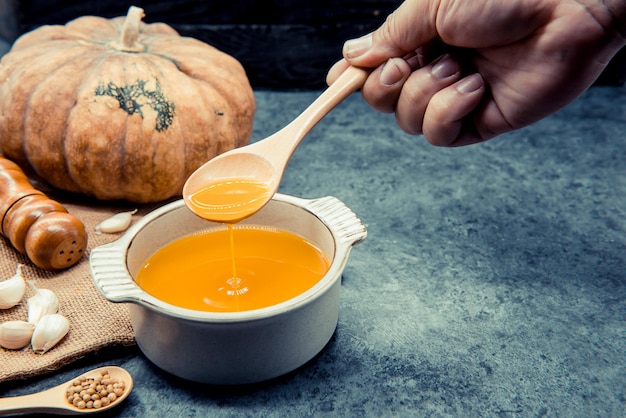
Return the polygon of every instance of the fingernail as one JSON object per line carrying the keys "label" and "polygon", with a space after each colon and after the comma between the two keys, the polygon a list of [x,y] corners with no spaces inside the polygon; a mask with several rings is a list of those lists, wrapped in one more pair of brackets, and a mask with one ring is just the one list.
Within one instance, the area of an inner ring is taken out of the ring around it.
{"label": "fingernail", "polygon": [[371,33],[362,37],[346,41],[343,48],[344,56],[347,58],[354,58],[358,57],[362,55],[369,50],[372,44],[372,38]]}
{"label": "fingernail", "polygon": [[415,53],[411,53],[404,57],[405,60],[409,65],[412,70],[415,70],[421,67],[422,67],[423,57],[422,55]]}
{"label": "fingernail", "polygon": [[457,87],[457,91],[464,94],[468,94],[476,91],[482,88],[484,84],[482,78],[480,74],[476,73],[471,75],[460,81]]}
{"label": "fingernail", "polygon": [[450,57],[451,56],[447,54],[434,61],[431,71],[432,74],[441,79],[445,79],[457,73],[458,71],[458,66],[454,60]]}
{"label": "fingernail", "polygon": [[392,86],[397,83],[403,78],[403,74],[397,62],[401,58],[395,58],[387,61],[383,67],[380,76],[380,81],[383,85],[388,86]]}

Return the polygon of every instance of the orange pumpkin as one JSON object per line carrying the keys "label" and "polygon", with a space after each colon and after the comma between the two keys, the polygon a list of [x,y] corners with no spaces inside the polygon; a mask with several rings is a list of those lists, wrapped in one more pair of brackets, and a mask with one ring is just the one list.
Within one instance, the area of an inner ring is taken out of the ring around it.
{"label": "orange pumpkin", "polygon": [[110,19],[89,16],[78,18],[64,25],[43,26],[21,36],[0,62],[0,153],[59,189],[91,195],[102,200],[122,199],[140,203],[161,201],[179,194],[186,179],[201,164],[224,151],[247,144],[250,139],[255,108],[255,99],[244,69],[236,59],[198,40],[181,36],[168,25],[161,23],[142,23],[143,9],[131,6],[127,16]]}

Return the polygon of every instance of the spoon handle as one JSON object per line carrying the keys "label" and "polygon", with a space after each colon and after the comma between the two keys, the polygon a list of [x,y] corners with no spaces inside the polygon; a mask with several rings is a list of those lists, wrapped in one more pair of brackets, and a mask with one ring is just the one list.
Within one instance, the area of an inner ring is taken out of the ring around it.
{"label": "spoon handle", "polygon": [[[58,388],[53,388],[42,392],[5,398],[0,398],[0,416],[4,416],[21,413],[55,413],[64,415],[68,414],[67,408],[61,408],[54,406],[55,400],[59,399],[63,400],[63,395],[59,392]],[[47,405],[50,401],[51,405]]]}
{"label": "spoon handle", "polygon": [[272,151],[266,155],[272,155],[276,157],[281,154],[290,156],[309,131],[331,110],[351,94],[361,87],[362,87],[371,70],[350,66],[297,117],[291,122],[275,134],[266,139],[273,139],[270,141],[265,140],[258,143],[259,146],[267,145]]}

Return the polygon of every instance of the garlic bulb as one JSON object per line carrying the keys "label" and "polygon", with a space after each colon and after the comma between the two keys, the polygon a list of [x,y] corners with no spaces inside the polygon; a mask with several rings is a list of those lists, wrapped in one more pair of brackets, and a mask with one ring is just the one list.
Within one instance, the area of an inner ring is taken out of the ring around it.
{"label": "garlic bulb", "polygon": [[50,314],[42,316],[35,328],[31,339],[31,343],[33,350],[36,354],[42,354],[46,352],[56,345],[59,341],[65,337],[69,330],[69,320],[60,314]]}
{"label": "garlic bulb", "polygon": [[15,275],[10,278],[0,282],[0,309],[8,309],[13,307],[19,303],[24,295],[26,286],[25,281],[21,273],[22,264],[18,264]]}
{"label": "garlic bulb", "polygon": [[27,302],[28,308],[28,322],[37,325],[41,318],[45,315],[58,313],[59,307],[59,301],[56,295],[52,290],[46,289],[39,289],[34,286],[32,282],[29,282],[36,292],[33,296],[29,298]]}
{"label": "garlic bulb", "polygon": [[33,324],[24,321],[15,320],[9,321],[0,324],[0,346],[1,346],[7,349],[20,349],[26,346],[30,343],[35,327]]}
{"label": "garlic bulb", "polygon": [[132,220],[132,216],[137,212],[136,208],[135,210],[128,212],[124,212],[114,215],[98,224],[95,228],[96,233],[115,233],[125,231],[130,225]]}

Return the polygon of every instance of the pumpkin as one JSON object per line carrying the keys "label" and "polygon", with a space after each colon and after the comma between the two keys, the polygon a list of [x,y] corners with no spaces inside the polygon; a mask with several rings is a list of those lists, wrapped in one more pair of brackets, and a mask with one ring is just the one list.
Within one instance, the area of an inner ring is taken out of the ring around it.
{"label": "pumpkin", "polygon": [[244,69],[236,59],[199,40],[181,36],[165,23],[143,23],[143,9],[132,6],[125,17],[109,19],[92,16],[80,17],[64,25],[46,25],[22,35],[0,62],[0,153],[58,189],[89,195],[101,200],[126,200],[139,203],[158,202],[180,194],[186,178],[204,162],[223,152],[246,144],[250,139],[255,108],[254,95]]}

